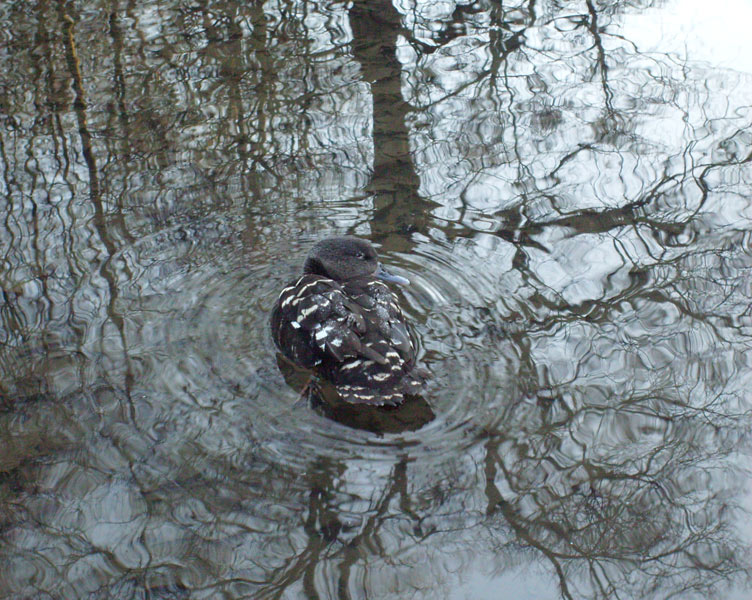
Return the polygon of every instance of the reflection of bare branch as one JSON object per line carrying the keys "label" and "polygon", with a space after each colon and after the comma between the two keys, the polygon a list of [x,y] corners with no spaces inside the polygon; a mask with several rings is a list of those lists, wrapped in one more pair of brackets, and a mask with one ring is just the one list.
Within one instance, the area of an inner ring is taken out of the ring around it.
{"label": "reflection of bare branch", "polygon": [[268,584],[264,586],[264,590],[259,592],[259,598],[280,599],[287,588],[297,581],[302,579],[308,596],[314,598],[318,598],[314,578],[316,565],[324,559],[328,549],[336,541],[341,525],[337,518],[336,513],[331,511],[327,504],[330,498],[329,484],[322,487],[314,482],[309,495],[307,517],[302,525],[307,535],[307,543],[305,548],[293,558],[288,560],[284,566],[274,570],[268,577]]}
{"label": "reflection of bare branch", "polygon": [[[614,597],[615,590],[625,589],[623,584],[613,578],[619,574],[608,566],[621,560],[637,560],[647,568],[652,564],[667,574],[686,557],[695,554],[691,549],[710,543],[720,544],[721,549],[728,541],[719,522],[711,519],[704,529],[684,531],[680,524],[702,510],[717,511],[717,501],[712,497],[691,506],[676,505],[677,499],[668,493],[667,485],[654,485],[655,479],[671,480],[676,476],[674,469],[681,456],[669,457],[665,449],[655,449],[665,458],[658,464],[646,463],[646,470],[629,475],[618,475],[609,469],[587,462],[583,463],[589,473],[588,494],[583,496],[578,493],[579,485],[573,487],[572,492],[559,495],[536,489],[536,484],[526,487],[521,469],[531,469],[522,463],[511,470],[499,454],[499,443],[504,440],[490,438],[486,445],[486,471],[488,484],[489,514],[499,513],[525,545],[539,550],[551,563],[558,576],[563,596],[569,598],[574,595],[567,585],[577,564],[584,562],[602,597]],[[712,575],[709,581],[688,580],[683,587],[701,589],[712,588],[718,578],[726,577],[739,567],[722,554],[717,561],[708,563],[693,559],[694,566]],[[517,498],[535,499],[539,510],[522,513],[516,500],[505,501],[493,483],[498,477],[497,466]],[[670,517],[671,510],[683,512],[685,517],[679,519]]]}
{"label": "reflection of bare branch", "polygon": [[[391,484],[383,493],[355,535],[349,538],[348,527],[339,519],[339,507],[334,503],[342,498],[332,486],[332,468],[341,471],[339,467],[321,465],[320,469],[311,470],[312,484],[309,496],[307,514],[303,527],[307,537],[306,547],[294,557],[287,560],[285,566],[275,569],[269,576],[269,583],[263,586],[258,595],[259,598],[281,598],[287,588],[301,579],[309,597],[319,597],[314,577],[316,567],[324,560],[339,560],[338,598],[350,599],[349,582],[352,567],[361,559],[361,549],[363,545],[379,545],[378,532],[390,514],[392,500],[399,493],[401,505],[408,515],[412,512],[408,506],[407,489],[406,462],[403,458],[395,464],[391,478]],[[419,519],[414,513],[411,518]],[[344,535],[348,537],[347,541],[343,540]]]}
{"label": "reflection of bare branch", "polygon": [[76,48],[74,32],[75,21],[70,15],[66,14],[62,17],[66,24],[66,45],[68,64],[70,70],[76,97],[74,108],[78,122],[83,154],[89,170],[89,185],[92,198],[99,199],[99,181],[96,163],[92,146],[92,138],[87,123],[87,109],[79,56]]}
{"label": "reflection of bare branch", "polygon": [[606,53],[601,38],[601,26],[598,21],[598,13],[593,4],[592,0],[586,0],[587,5],[590,18],[588,24],[588,28],[593,38],[593,42],[597,52],[597,64],[601,79],[601,83],[604,95],[604,104],[607,114],[611,120],[615,118],[616,114],[612,106],[613,93],[609,87],[608,76],[608,65],[606,59]]}
{"label": "reflection of bare branch", "polygon": [[[78,125],[83,155],[88,168],[89,178],[89,194],[94,210],[94,226],[107,252],[107,257],[101,265],[101,274],[107,282],[109,293],[108,316],[116,327],[119,334],[124,356],[124,386],[129,400],[124,410],[135,425],[135,415],[130,392],[133,384],[134,376],[128,354],[124,319],[117,306],[120,293],[117,274],[113,272],[112,261],[118,250],[116,243],[108,231],[100,189],[98,172],[92,142],[92,138],[87,122],[87,107],[79,58],[75,43],[74,30],[75,20],[66,13],[63,18],[66,24],[67,44],[67,58],[76,96],[74,107]],[[123,268],[128,276],[130,270],[126,264]]]}
{"label": "reflection of bare branch", "polygon": [[493,445],[490,438],[486,445],[485,471],[486,475],[486,492],[489,502],[486,513],[490,516],[497,511],[504,515],[507,523],[511,528],[527,546],[537,549],[548,559],[554,568],[558,578],[562,595],[569,600],[573,599],[568,587],[567,578],[564,573],[559,559],[564,557],[553,552],[537,541],[520,523],[514,510],[502,497],[494,483],[497,465],[504,469],[503,463],[498,456],[498,448]]}

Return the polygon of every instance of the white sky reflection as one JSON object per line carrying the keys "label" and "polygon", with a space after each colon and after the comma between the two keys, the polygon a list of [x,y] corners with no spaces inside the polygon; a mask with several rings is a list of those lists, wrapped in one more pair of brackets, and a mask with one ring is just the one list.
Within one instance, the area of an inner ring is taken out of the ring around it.
{"label": "white sky reflection", "polygon": [[705,0],[670,0],[664,6],[624,16],[622,26],[618,32],[628,40],[636,44],[639,52],[644,53],[655,52],[676,54],[693,62],[706,62],[715,67],[731,69],[752,74],[752,38],[749,34],[749,25],[752,20],[752,0],[716,0],[710,4]]}

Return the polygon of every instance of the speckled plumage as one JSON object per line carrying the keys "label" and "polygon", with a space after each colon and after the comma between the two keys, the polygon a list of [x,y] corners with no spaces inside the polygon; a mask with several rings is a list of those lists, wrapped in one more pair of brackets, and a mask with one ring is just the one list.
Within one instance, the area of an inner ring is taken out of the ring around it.
{"label": "speckled plumage", "polygon": [[281,352],[295,364],[312,370],[333,384],[341,399],[347,402],[377,405],[396,405],[402,402],[405,394],[416,394],[421,390],[423,377],[415,368],[416,355],[397,297],[380,278],[407,281],[387,274],[380,267],[375,250],[367,241],[352,237],[338,237],[325,239],[314,246],[305,263],[303,275],[282,290],[273,310],[271,324],[274,341]]}

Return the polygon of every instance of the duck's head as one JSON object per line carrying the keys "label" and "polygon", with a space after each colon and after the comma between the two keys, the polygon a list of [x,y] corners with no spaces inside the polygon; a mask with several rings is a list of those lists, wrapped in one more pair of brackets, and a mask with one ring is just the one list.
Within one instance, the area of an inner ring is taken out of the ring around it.
{"label": "duck's head", "polygon": [[370,243],[366,240],[350,236],[327,238],[314,245],[306,260],[304,267],[304,272],[324,276],[339,282],[343,282],[353,279],[365,277],[374,277],[406,285],[410,282],[402,277],[390,274],[380,265],[376,251]]}

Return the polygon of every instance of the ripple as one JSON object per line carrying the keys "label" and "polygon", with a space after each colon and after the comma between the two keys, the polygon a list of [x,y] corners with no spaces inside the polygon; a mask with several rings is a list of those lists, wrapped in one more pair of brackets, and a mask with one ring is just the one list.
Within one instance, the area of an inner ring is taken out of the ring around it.
{"label": "ripple", "polygon": [[[396,455],[441,457],[447,444],[460,447],[477,443],[474,431],[488,424],[489,405],[510,389],[509,345],[486,343],[504,327],[502,319],[494,319],[486,312],[483,328],[477,326],[478,315],[487,298],[495,293],[496,282],[492,274],[479,275],[470,264],[479,262],[475,246],[467,243],[459,254],[456,246],[419,239],[413,252],[393,255],[382,249],[383,261],[411,280],[411,286],[397,290],[403,296],[405,312],[413,325],[421,363],[432,373],[425,397],[437,417],[418,431],[379,435],[344,426],[297,404],[297,391],[286,386],[272,361],[275,353],[268,330],[269,308],[288,279],[274,274],[268,266],[232,273],[206,290],[211,296],[193,316],[192,322],[216,338],[233,340],[242,329],[245,339],[225,345],[258,357],[258,374],[263,380],[263,387],[255,398],[247,399],[253,414],[253,429],[262,450],[272,460],[286,465],[306,463],[322,457],[394,461]],[[215,349],[204,360],[224,361],[239,367],[238,357],[219,358]],[[237,298],[247,294],[256,298],[254,307],[239,303]],[[243,379],[238,369],[234,379]]]}
{"label": "ripple", "polygon": [[[421,363],[432,373],[424,399],[437,417],[418,430],[379,435],[334,422],[298,401],[299,391],[288,386],[278,367],[268,324],[271,308],[280,289],[296,274],[306,250],[294,250],[295,258],[267,256],[268,250],[245,250],[237,254],[227,252],[211,261],[186,267],[157,278],[162,287],[131,297],[132,309],[142,317],[130,319],[130,357],[140,363],[141,384],[149,388],[142,401],[150,405],[139,411],[150,419],[142,427],[176,456],[187,451],[199,464],[221,459],[238,466],[255,459],[287,469],[303,469],[320,459],[382,461],[392,464],[398,456],[422,457],[426,460],[445,460],[447,444],[456,450],[477,444],[480,433],[504,414],[499,405],[514,395],[514,348],[503,339],[504,319],[485,308],[498,291],[498,273],[489,268],[480,272],[474,265],[488,263],[491,255],[504,262],[501,252],[467,240],[453,243],[416,239],[414,252],[393,254],[383,248],[383,261],[412,280],[410,286],[399,289],[408,319],[412,322]],[[131,265],[147,263],[142,257],[130,261]],[[170,258],[173,268],[180,262]]]}

